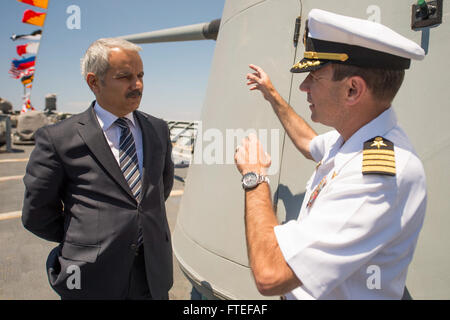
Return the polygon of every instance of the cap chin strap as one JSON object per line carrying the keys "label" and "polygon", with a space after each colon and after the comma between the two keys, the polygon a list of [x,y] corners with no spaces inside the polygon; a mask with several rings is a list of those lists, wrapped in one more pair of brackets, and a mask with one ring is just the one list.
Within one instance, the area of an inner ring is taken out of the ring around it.
{"label": "cap chin strap", "polygon": [[304,53],[304,58],[310,59],[327,60],[332,60],[341,61],[343,62],[349,59],[348,55],[344,53],[329,53],[321,52],[307,51],[305,52]]}

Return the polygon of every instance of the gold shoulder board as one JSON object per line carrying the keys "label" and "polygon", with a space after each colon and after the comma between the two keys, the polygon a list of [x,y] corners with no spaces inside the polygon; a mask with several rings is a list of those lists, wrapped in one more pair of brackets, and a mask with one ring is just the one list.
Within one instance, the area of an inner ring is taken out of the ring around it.
{"label": "gold shoulder board", "polygon": [[362,172],[364,175],[369,174],[379,174],[395,176],[396,172],[394,146],[392,142],[379,136],[369,140],[364,143],[363,155],[362,168]]}

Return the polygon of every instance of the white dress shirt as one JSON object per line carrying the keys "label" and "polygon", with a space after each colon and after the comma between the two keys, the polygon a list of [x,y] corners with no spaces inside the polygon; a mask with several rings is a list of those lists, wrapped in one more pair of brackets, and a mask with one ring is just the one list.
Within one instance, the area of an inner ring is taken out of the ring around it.
{"label": "white dress shirt", "polygon": [[[98,121],[110,148],[120,168],[119,151],[120,139],[121,131],[120,127],[115,123],[118,117],[103,108],[96,102],[94,108]],[[141,129],[132,112],[123,117],[131,120],[128,123],[134,139],[139,165],[139,169],[142,175],[143,154],[142,143],[142,136]]]}
{"label": "white dress shirt", "polygon": [[[345,144],[338,132],[332,131],[314,138],[310,144],[310,150],[314,159],[321,162],[306,185],[306,193],[298,219],[290,221],[275,228],[276,237],[285,259],[303,285],[285,296],[289,299],[401,299],[405,284],[408,266],[411,261],[424,218],[426,205],[426,185],[424,169],[405,133],[398,125],[394,111],[391,107],[375,119],[360,129]],[[363,147],[365,141],[380,136],[394,143],[396,175],[392,176],[378,174],[362,175]],[[307,206],[311,193],[326,175],[327,182],[311,206]]]}

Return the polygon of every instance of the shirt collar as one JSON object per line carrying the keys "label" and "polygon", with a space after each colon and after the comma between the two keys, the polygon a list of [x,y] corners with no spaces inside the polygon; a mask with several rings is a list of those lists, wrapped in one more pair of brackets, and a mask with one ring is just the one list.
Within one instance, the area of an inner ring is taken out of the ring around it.
{"label": "shirt collar", "polygon": [[[362,127],[350,137],[340,149],[335,159],[335,165],[336,171],[338,170],[361,151],[363,150],[363,146],[366,141],[377,136],[383,136],[397,125],[397,118],[395,112],[391,106],[376,118]],[[341,144],[343,141],[342,137],[336,141]]]}
{"label": "shirt collar", "polygon": [[[117,119],[118,117],[100,106],[96,100],[94,107],[94,109],[96,113],[99,120],[100,126],[102,127],[103,131],[108,130],[111,126]],[[123,117],[129,119],[133,125],[134,127],[135,125],[135,120],[133,114],[133,112],[131,112],[126,115]]]}

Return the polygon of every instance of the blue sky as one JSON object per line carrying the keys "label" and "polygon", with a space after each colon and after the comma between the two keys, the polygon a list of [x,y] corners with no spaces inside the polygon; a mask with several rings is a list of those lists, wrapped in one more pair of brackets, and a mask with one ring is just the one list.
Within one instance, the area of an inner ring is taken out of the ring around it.
{"label": "blue sky", "polygon": [[[58,111],[76,113],[85,110],[94,97],[80,74],[80,60],[89,45],[98,38],[124,35],[205,22],[221,17],[224,4],[224,0],[73,0],[50,0],[37,59],[35,77],[31,94],[31,102],[36,109],[43,110],[45,102],[45,96],[50,93],[56,93]],[[170,43],[142,44],[143,51],[140,52],[144,65],[144,92],[140,109],[151,114],[165,119],[192,120],[199,119],[205,95],[215,44],[212,40]],[[1,24],[0,33],[0,97],[11,101],[16,111],[20,109],[23,87],[20,80],[12,79],[8,73],[12,59],[19,57],[16,52],[16,45],[27,44],[28,40],[12,41],[9,37],[13,34],[27,34],[40,28],[21,22],[23,12],[27,9],[43,12],[46,10],[27,5],[14,0],[1,0],[0,5]],[[65,12],[70,5],[77,5],[81,11],[81,25],[79,30],[67,28],[66,23],[71,14]]]}

